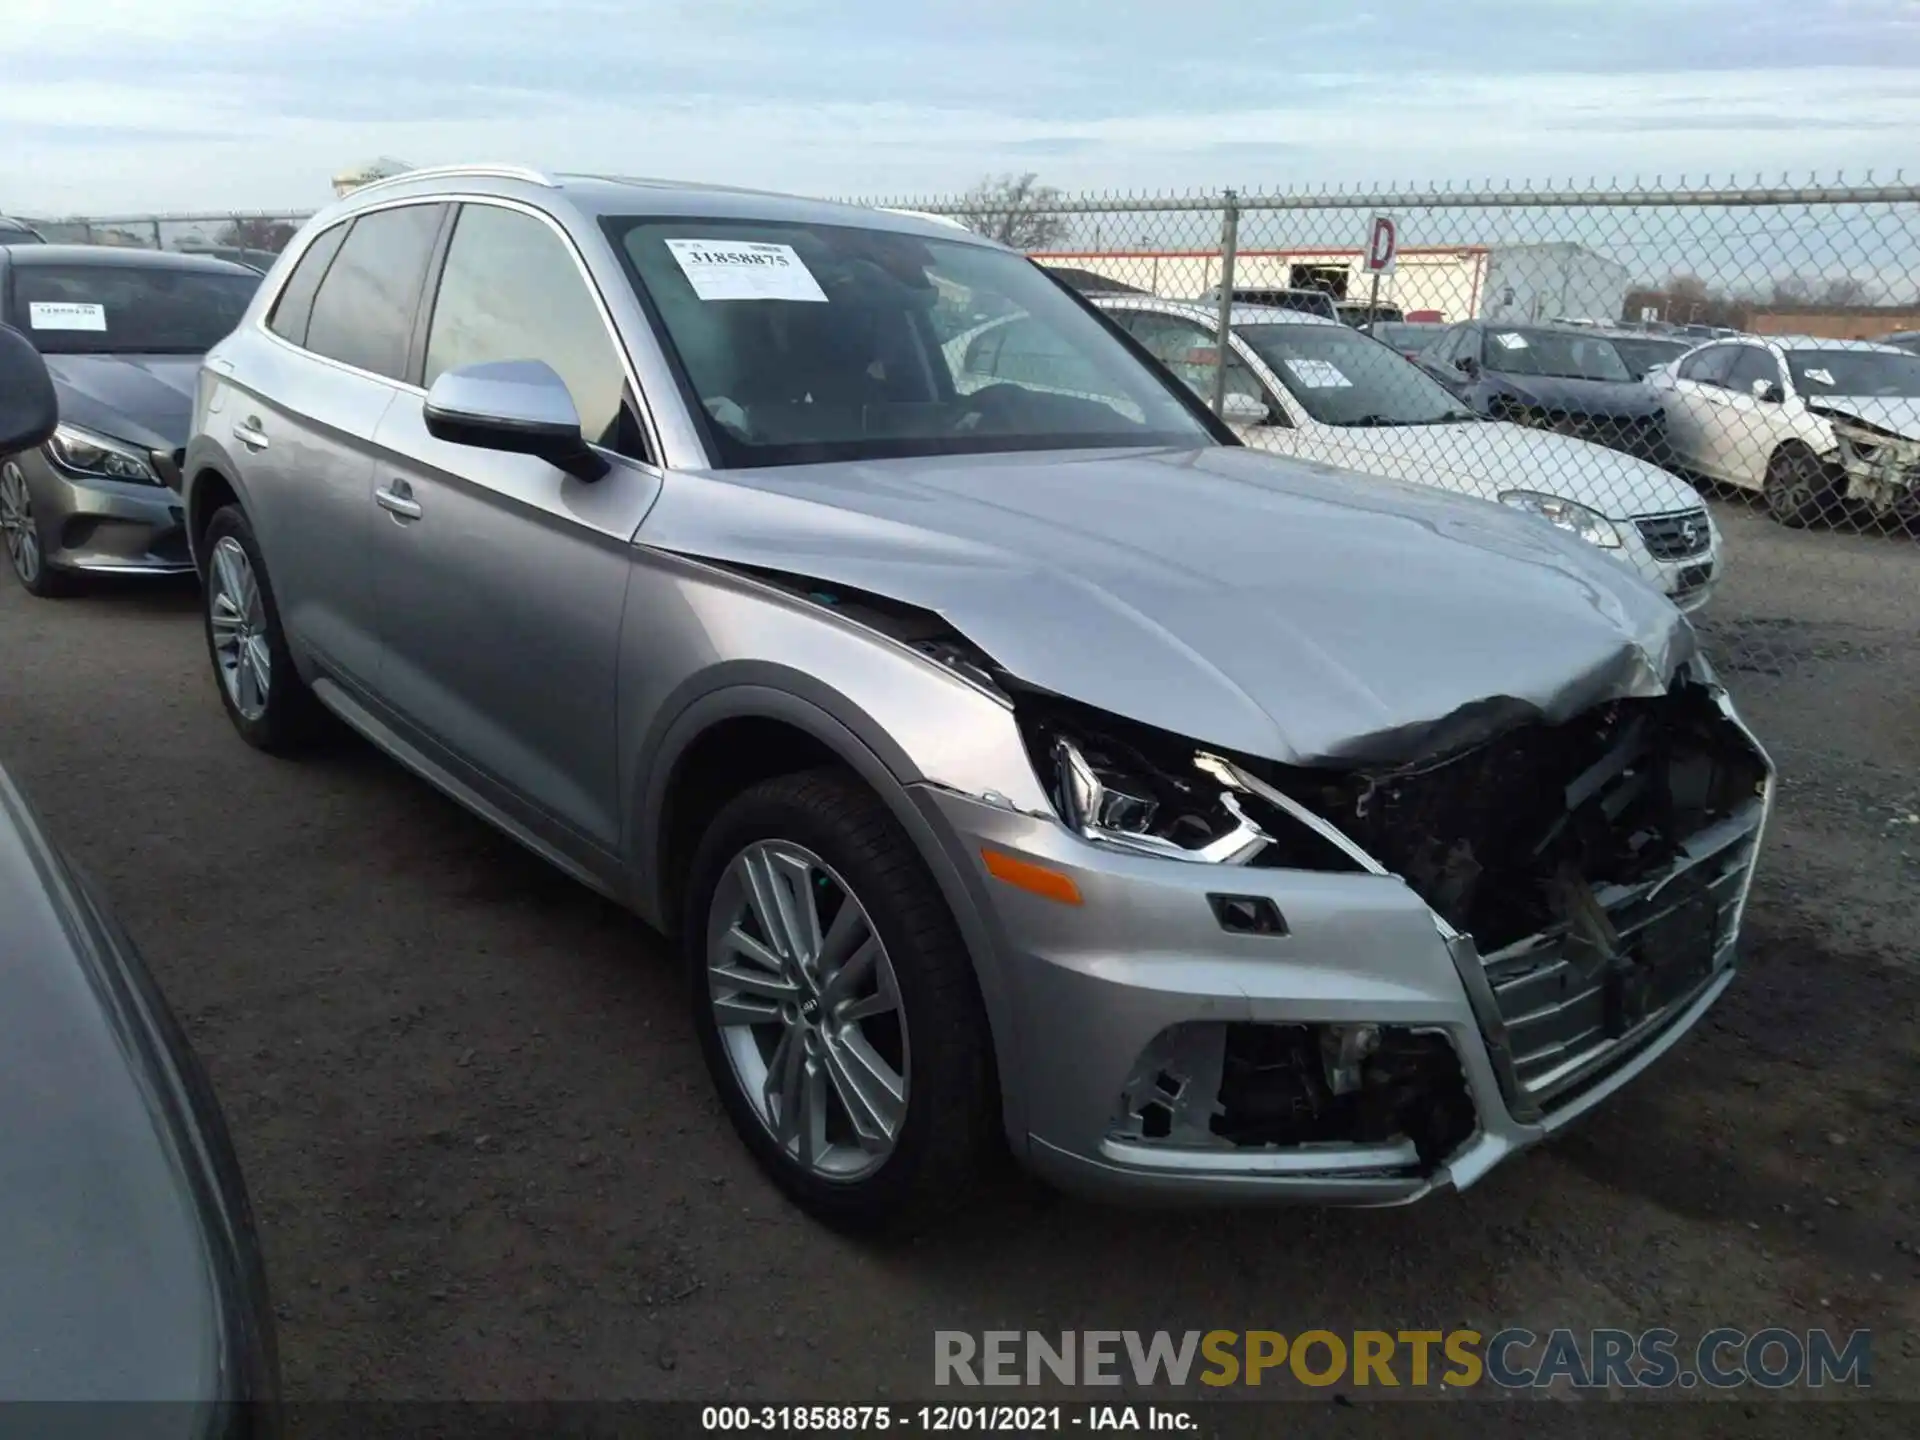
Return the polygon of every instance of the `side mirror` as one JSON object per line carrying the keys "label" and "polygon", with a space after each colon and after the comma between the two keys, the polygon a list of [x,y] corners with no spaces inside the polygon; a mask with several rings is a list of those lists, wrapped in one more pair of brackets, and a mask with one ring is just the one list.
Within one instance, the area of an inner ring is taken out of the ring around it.
{"label": "side mirror", "polygon": [[1783,402],[1783,392],[1778,382],[1757,377],[1751,384],[1751,392],[1758,401],[1770,404],[1778,404]]}
{"label": "side mirror", "polygon": [[1480,363],[1473,357],[1469,355],[1457,358],[1454,363],[1456,368],[1462,373],[1470,377],[1478,373]]}
{"label": "side mirror", "polygon": [[25,336],[13,328],[0,323],[0,456],[33,449],[50,438],[58,422],[58,403],[52,380],[42,356]]}
{"label": "side mirror", "polygon": [[579,480],[594,481],[606,473],[608,465],[583,439],[578,412],[563,380],[542,361],[518,360],[462,366],[439,375],[430,389],[424,407],[425,426],[434,437],[450,443],[537,456]]}
{"label": "side mirror", "polygon": [[1223,397],[1221,418],[1231,424],[1261,425],[1266,423],[1272,418],[1268,404],[1258,396],[1244,392],[1229,392]]}

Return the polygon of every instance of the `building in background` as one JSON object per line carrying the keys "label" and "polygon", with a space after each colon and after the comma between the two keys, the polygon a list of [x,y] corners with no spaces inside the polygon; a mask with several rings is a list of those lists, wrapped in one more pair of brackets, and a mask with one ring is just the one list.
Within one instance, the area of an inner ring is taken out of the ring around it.
{"label": "building in background", "polygon": [[[1490,246],[1402,246],[1394,273],[1382,278],[1379,301],[1399,307],[1407,320],[1451,322],[1479,318],[1534,322],[1566,317],[1620,320],[1630,278],[1626,267],[1589,248],[1571,242]],[[1106,277],[1169,298],[1196,298],[1220,282],[1221,258],[1217,250],[1035,252],[1033,258],[1050,267]],[[1360,248],[1345,249],[1241,249],[1235,255],[1234,287],[1320,289],[1340,299],[1367,300],[1371,291]]]}
{"label": "building in background", "polygon": [[1816,303],[1803,306],[1756,304],[1746,327],[1754,333],[1800,335],[1837,339],[1877,339],[1886,335],[1920,329],[1920,305],[1825,305]]}
{"label": "building in background", "polygon": [[343,198],[354,190],[378,180],[392,177],[415,168],[406,162],[389,157],[380,158],[342,170],[333,176],[332,185],[336,198]]}

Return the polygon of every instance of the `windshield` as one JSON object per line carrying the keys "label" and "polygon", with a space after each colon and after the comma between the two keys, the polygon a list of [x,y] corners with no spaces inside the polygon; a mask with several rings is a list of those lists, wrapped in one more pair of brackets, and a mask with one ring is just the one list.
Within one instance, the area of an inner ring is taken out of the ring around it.
{"label": "windshield", "polygon": [[1785,354],[1796,390],[1808,399],[1830,396],[1894,398],[1920,398],[1920,356],[1876,351],[1794,350]]}
{"label": "windshield", "polygon": [[1488,326],[1483,365],[1487,370],[1508,374],[1607,381],[1628,381],[1634,378],[1611,341],[1602,337],[1539,329],[1504,329]]}
{"label": "windshield", "polygon": [[1687,343],[1655,338],[1614,337],[1611,343],[1633,379],[1642,379],[1652,367],[1666,363],[1685,353],[1690,347]]}
{"label": "windshield", "polygon": [[1213,433],[1171,382],[1135,357],[1101,322],[1029,260],[992,247],[870,228],[768,221],[621,218],[603,221],[663,331],[688,400],[705,420],[711,450],[724,468],[992,451],[1213,444]]}
{"label": "windshield", "polygon": [[1347,327],[1268,324],[1239,326],[1237,332],[1270,367],[1297,402],[1318,422],[1342,426],[1434,424],[1475,418],[1450,393],[1391,348]]}
{"label": "windshield", "polygon": [[10,319],[44,353],[204,353],[234,329],[263,277],[155,266],[78,264],[67,266],[16,266],[12,273]]}

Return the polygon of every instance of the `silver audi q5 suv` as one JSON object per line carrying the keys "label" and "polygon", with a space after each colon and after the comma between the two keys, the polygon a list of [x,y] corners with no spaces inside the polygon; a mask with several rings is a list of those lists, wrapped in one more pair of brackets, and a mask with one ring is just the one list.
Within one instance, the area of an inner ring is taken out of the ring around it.
{"label": "silver audi q5 suv", "polygon": [[1058,1183],[1099,1194],[1389,1204],[1467,1183],[1600,1101],[1675,1043],[1726,990],[1773,777],[1671,603],[1636,577],[1545,521],[1489,503],[1252,452],[1103,316],[1023,257],[933,219],[715,188],[460,166],[364,187],[309,222],[201,372],[183,485],[213,671],[233,725],[254,746],[290,753],[327,711],[529,848],[679,939],[705,1062],[743,1141],[790,1196],[828,1221],[872,1226],[955,1200],[1003,1147]]}

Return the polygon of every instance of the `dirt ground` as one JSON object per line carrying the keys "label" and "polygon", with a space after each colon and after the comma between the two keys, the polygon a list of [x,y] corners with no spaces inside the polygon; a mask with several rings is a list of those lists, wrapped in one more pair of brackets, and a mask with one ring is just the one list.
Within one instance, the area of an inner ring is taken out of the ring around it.
{"label": "dirt ground", "polygon": [[1135,1212],[1092,1208],[1018,1181],[943,1233],[896,1247],[867,1247],[823,1231],[788,1208],[753,1169],[710,1095],[659,940],[354,740],[297,765],[257,755],[232,736],[214,695],[190,588],[119,587],[52,604],[0,582],[0,754],[71,854],[103,883],[201,1050],[228,1112],[265,1235],[290,1397],[903,1399],[930,1393],[934,1329],[1556,1327],[1871,1327],[1876,1393],[1920,1399],[1920,656],[1920,545],[1895,539],[1787,532],[1734,505],[1722,508],[1733,570],[1704,627],[1755,727],[1776,749],[1787,779],[1748,922],[1743,977],[1693,1038],[1559,1142],[1503,1167],[1473,1191],[1400,1211]]}

